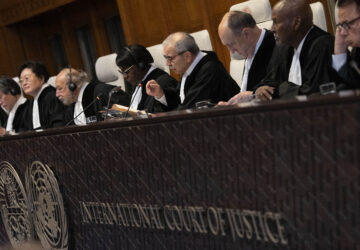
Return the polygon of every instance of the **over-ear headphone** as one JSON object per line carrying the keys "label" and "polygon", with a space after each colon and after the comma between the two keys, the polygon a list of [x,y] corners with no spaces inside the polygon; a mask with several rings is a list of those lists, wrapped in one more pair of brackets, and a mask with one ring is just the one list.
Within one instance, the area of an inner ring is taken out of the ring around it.
{"label": "over-ear headphone", "polygon": [[9,91],[13,96],[17,96],[15,95],[19,94],[13,87],[9,87]]}
{"label": "over-ear headphone", "polygon": [[69,78],[68,87],[71,92],[74,92],[76,90],[77,86],[72,80],[71,66],[69,64]]}
{"label": "over-ear headphone", "polygon": [[125,46],[124,48],[128,51],[131,57],[132,57],[136,64],[139,68],[140,70],[144,70],[146,65],[145,64],[145,63],[138,60],[136,56],[133,52],[129,47]]}

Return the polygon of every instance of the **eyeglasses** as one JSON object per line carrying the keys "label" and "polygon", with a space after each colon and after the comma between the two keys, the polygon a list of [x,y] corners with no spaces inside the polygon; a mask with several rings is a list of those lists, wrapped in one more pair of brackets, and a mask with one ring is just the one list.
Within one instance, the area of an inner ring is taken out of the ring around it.
{"label": "eyeglasses", "polygon": [[131,66],[127,68],[127,69],[123,71],[121,69],[117,69],[119,70],[117,71],[123,75],[128,74],[130,70],[134,65]]}
{"label": "eyeglasses", "polygon": [[360,19],[360,16],[350,21],[345,21],[341,23],[339,23],[335,26],[342,28],[347,31],[351,28],[351,24],[352,26],[356,21]]}
{"label": "eyeglasses", "polygon": [[173,56],[168,56],[164,55],[164,57],[167,61],[172,62],[177,56],[181,55],[187,51],[182,51],[184,52],[181,52]]}
{"label": "eyeglasses", "polygon": [[29,82],[33,77],[33,76],[29,74],[27,75],[26,75],[22,78],[19,79],[19,83],[22,84],[26,82]]}

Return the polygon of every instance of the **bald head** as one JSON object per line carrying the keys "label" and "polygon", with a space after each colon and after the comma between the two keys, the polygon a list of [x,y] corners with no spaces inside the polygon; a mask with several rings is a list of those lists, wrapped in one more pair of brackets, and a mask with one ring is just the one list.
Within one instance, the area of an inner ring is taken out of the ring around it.
{"label": "bald head", "polygon": [[187,51],[195,55],[197,55],[200,50],[194,39],[189,33],[183,32],[176,32],[172,34],[171,34],[163,41],[163,45],[164,47],[169,46],[174,46],[175,49],[177,53],[181,53]]}
{"label": "bald head", "polygon": [[290,45],[296,48],[300,42],[306,34],[313,24],[311,7],[306,0],[283,0],[278,2],[273,9],[273,30],[276,35],[282,42]]}
{"label": "bald head", "polygon": [[219,25],[219,33],[225,29],[230,29],[234,34],[239,35],[240,35],[242,30],[247,27],[250,28],[254,28],[256,27],[256,23],[253,17],[248,13],[240,11],[233,11],[226,13],[222,19],[222,20]]}
{"label": "bald head", "polygon": [[240,11],[232,11],[225,14],[222,20],[219,25],[218,30],[219,37],[222,43],[229,49],[231,53],[237,53],[242,56],[249,58],[251,58],[254,54],[257,42],[261,34],[261,29],[257,27],[256,23],[253,17],[248,13]]}
{"label": "bald head", "polygon": [[313,19],[312,12],[310,5],[308,4],[306,0],[281,0],[275,7],[275,8],[279,5],[280,9],[283,13],[289,17],[297,18],[301,18],[302,20],[302,24],[303,26],[307,26],[308,28],[313,24],[312,19]]}

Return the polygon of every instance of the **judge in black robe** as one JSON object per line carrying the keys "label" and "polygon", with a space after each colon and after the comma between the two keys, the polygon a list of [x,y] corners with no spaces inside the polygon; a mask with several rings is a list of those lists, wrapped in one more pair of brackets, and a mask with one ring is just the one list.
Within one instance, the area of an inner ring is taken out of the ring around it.
{"label": "judge in black robe", "polygon": [[[105,85],[97,81],[88,82],[88,78],[86,73],[84,71],[75,69],[71,69],[71,73],[69,68],[64,68],[56,77],[55,85],[57,92],[57,97],[63,104],[67,106],[65,112],[57,119],[62,121],[62,126],[69,125],[82,125],[86,124],[87,117],[97,116],[97,107],[99,100],[109,93],[103,93],[99,87],[97,93],[95,90],[98,85]],[[69,83],[71,78],[71,84]]]}
{"label": "judge in black robe", "polygon": [[[49,128],[61,126],[62,124],[61,120],[58,120],[58,115],[64,111],[65,107],[56,97],[56,92],[55,88],[47,84],[46,83],[49,78],[49,74],[45,66],[38,62],[32,61],[28,61],[20,66],[19,72],[18,74],[23,91],[27,95],[33,98],[29,103],[29,107],[27,109],[26,120],[23,128],[19,128],[22,130],[29,130],[42,128]],[[33,117],[34,111],[39,117],[39,124],[35,125],[33,123]],[[37,99],[38,105],[38,110],[33,110],[34,104],[34,99]]]}
{"label": "judge in black robe", "polygon": [[331,57],[334,47],[334,37],[328,33],[315,26],[312,21],[312,11],[310,5],[305,1],[300,0],[288,1],[281,0],[274,7],[272,13],[273,24],[272,30],[278,40],[289,47],[284,46],[283,54],[281,52],[279,58],[275,58],[274,63],[270,64],[271,68],[263,82],[266,86],[259,87],[256,91],[256,97],[264,100],[268,100],[277,97],[293,97],[297,95],[307,95],[319,92],[320,85],[332,82],[338,82],[338,77],[331,64]]}
{"label": "judge in black robe", "polygon": [[194,39],[190,34],[183,32],[177,32],[168,36],[163,43],[163,53],[167,64],[176,74],[181,75],[181,79],[176,91],[162,89],[160,85],[155,81],[149,81],[146,86],[148,94],[155,97],[160,102],[171,109],[187,109],[194,108],[196,103],[202,101],[207,101],[215,104],[221,101],[226,101],[239,92],[240,88],[237,84],[231,77],[217,57],[215,53],[211,51],[200,51]]}
{"label": "judge in black robe", "polygon": [[[351,1],[341,0],[337,1],[338,13],[338,21],[335,38],[335,45],[333,59],[333,66],[341,78],[342,83],[341,88],[356,89],[360,88],[360,29],[358,25],[360,13],[360,2],[355,0]],[[348,47],[353,47],[349,54]]]}
{"label": "judge in black robe", "polygon": [[316,26],[313,26],[305,40],[300,55],[300,59],[302,83],[301,87],[288,81],[291,64],[294,53],[294,49],[290,46],[280,44],[274,53],[273,61],[269,65],[268,73],[259,86],[266,85],[274,87],[275,89],[273,97],[292,97],[296,95],[307,95],[319,92],[319,86],[322,84],[339,81],[339,79],[331,64],[331,57],[334,46],[334,37]]}
{"label": "judge in black robe", "polygon": [[[1,100],[1,104],[3,108],[0,109],[2,111],[6,114],[6,120],[2,122],[3,126],[0,133],[2,134],[13,132],[19,132],[20,128],[24,127],[23,123],[25,122],[25,118],[26,110],[29,101],[25,98],[22,95],[20,87],[12,78],[3,75],[0,79],[0,88]],[[7,109],[8,113],[5,112]]]}
{"label": "judge in black robe", "polygon": [[[58,119],[58,115],[64,113],[65,107],[56,97],[56,89],[49,85],[43,89],[38,99],[38,103],[40,123],[42,129],[48,128],[61,127],[62,125],[62,121]],[[33,111],[34,99],[29,101],[29,106],[27,110],[27,119],[26,125],[25,123],[26,128],[21,128],[21,130],[28,130],[37,129],[39,128],[34,128],[33,123]]]}
{"label": "judge in black robe", "polygon": [[223,17],[218,28],[218,34],[222,44],[228,48],[230,52],[234,54],[236,53],[245,58],[244,63],[243,75],[241,85],[241,93],[233,97],[226,103],[222,103],[223,105],[241,102],[244,95],[251,95],[254,87],[262,80],[266,73],[266,69],[270,60],[275,44],[275,39],[273,34],[271,31],[258,27],[252,15],[248,13],[240,11],[229,11]]}
{"label": "judge in black robe", "polygon": [[240,88],[237,84],[231,77],[217,57],[215,53],[210,51],[198,52],[206,54],[196,65],[190,75],[187,76],[184,87],[184,91],[185,97],[183,102],[181,103],[180,97],[181,79],[176,91],[163,89],[164,95],[167,101],[167,106],[171,109],[176,109],[180,110],[194,108],[196,103],[200,101],[208,101],[211,103],[215,104],[221,101],[227,100],[239,92]]}
{"label": "judge in black robe", "polygon": [[[95,88],[99,83],[95,82],[97,81],[92,81],[85,87],[82,98],[81,102],[85,116],[86,118],[97,115],[96,110],[97,104],[100,100],[97,97],[94,92]],[[75,125],[74,119],[75,105],[76,101],[67,106],[65,113],[63,121],[64,125]],[[103,98],[100,95],[99,98]]]}
{"label": "judge in black robe", "polygon": [[159,84],[168,91],[176,92],[177,81],[163,70],[151,65],[154,61],[153,57],[147,49],[141,45],[134,44],[119,51],[116,59],[116,63],[119,68],[119,72],[123,74],[125,81],[129,82],[135,89],[134,89],[129,106],[132,108],[139,110],[145,110],[148,112],[152,113],[168,111],[169,108],[156,101],[153,96],[149,96],[146,92],[146,85],[148,81],[153,80],[159,81]]}

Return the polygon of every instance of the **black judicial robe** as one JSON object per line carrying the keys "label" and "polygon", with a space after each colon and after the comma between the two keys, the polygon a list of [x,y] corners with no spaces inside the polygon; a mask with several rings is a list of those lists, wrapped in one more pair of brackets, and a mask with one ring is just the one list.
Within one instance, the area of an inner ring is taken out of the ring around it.
{"label": "black judicial robe", "polygon": [[8,116],[6,112],[1,108],[0,109],[0,127],[6,128],[6,124]]}
{"label": "black judicial robe", "polygon": [[23,104],[19,105],[15,113],[15,115],[13,121],[13,130],[18,133],[19,132],[27,131],[26,130],[26,118],[28,111],[28,109],[30,105],[30,101],[28,100],[26,100]]}
{"label": "black judicial robe", "polygon": [[346,85],[347,88],[351,89],[355,89],[360,88],[360,76],[359,74],[350,64],[351,61],[354,61],[360,69],[360,48],[356,47],[354,47],[348,56],[346,64],[341,67],[338,73],[338,74],[341,78],[342,82]]}
{"label": "black judicial robe", "polygon": [[[84,90],[82,98],[82,104],[84,112],[86,118],[91,116],[95,116],[97,111],[97,103],[100,101],[96,99],[98,95],[100,99],[104,97],[102,97],[101,92],[96,94],[95,90],[96,86],[103,83],[95,82],[97,81],[93,81],[88,84]],[[69,125],[73,125],[75,124],[73,120],[74,119],[75,103],[73,103],[67,107],[65,112],[64,115],[63,121],[63,125],[67,125],[70,121]]]}
{"label": "black judicial robe", "polygon": [[180,86],[181,79],[176,92],[170,91],[164,91],[168,106],[172,109],[176,108],[180,110],[194,108],[196,103],[200,101],[208,100],[212,103],[216,104],[220,101],[227,101],[236,94],[239,93],[240,89],[236,82],[231,77],[223,65],[219,60],[214,52],[210,51],[204,51],[206,54],[195,67],[191,74],[186,79],[184,88],[185,98],[182,104],[180,102]]}
{"label": "black judicial robe", "polygon": [[[65,111],[66,107],[62,103],[56,96],[56,90],[53,86],[49,86],[44,88],[38,99],[39,113],[41,128],[46,128],[59,127],[63,125],[61,120],[59,114],[61,114]],[[34,129],[32,119],[32,112],[34,101],[33,98],[29,103],[27,110],[26,120],[25,124],[26,128],[20,128],[23,130],[30,130]]]}
{"label": "black judicial robe", "polygon": [[146,83],[151,80],[155,80],[160,86],[163,90],[164,92],[168,92],[171,91],[175,93],[176,93],[177,81],[167,73],[159,68],[155,68],[144,80],[142,84],[142,97],[140,102],[138,106],[138,110],[146,110],[151,113],[164,112],[169,110],[169,107],[162,105],[157,101],[156,101],[154,97],[147,95],[146,90]]}
{"label": "black judicial robe", "polygon": [[267,71],[266,70],[268,66],[270,60],[276,43],[275,40],[273,33],[270,31],[266,30],[264,38],[254,58],[249,71],[247,85],[247,91],[253,91],[255,86],[261,82],[261,81],[265,76]]}
{"label": "black judicial robe", "polygon": [[275,49],[265,77],[260,84],[255,87],[255,91],[259,86],[266,85],[276,87],[273,98],[282,97],[290,97],[300,94],[307,95],[319,92],[319,86],[322,84],[332,82],[339,83],[339,78],[336,72],[332,67],[332,56],[334,49],[334,37],[316,26],[313,26],[305,40],[300,55],[300,60],[302,80],[302,86],[297,86],[292,83],[288,82],[288,78],[290,70],[294,50],[292,47],[282,44],[277,45],[277,48]]}

